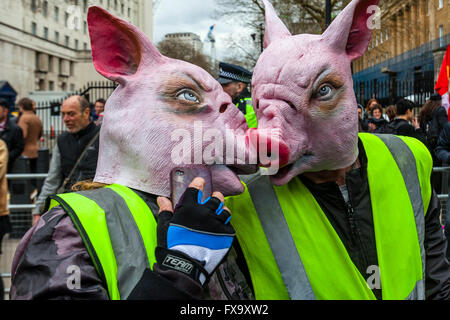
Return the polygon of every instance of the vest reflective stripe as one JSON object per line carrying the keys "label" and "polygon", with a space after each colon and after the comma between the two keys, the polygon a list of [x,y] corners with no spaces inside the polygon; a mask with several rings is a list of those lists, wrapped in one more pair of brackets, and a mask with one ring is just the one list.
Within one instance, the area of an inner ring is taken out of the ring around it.
{"label": "vest reflective stripe", "polygon": [[131,190],[125,187],[117,185],[112,185],[103,189],[60,195],[52,198],[50,208],[61,204],[71,217],[85,244],[98,273],[106,284],[109,296],[112,300],[126,299],[142,276],[145,268],[151,268],[156,260],[154,256],[154,250],[156,246],[156,222],[151,211],[142,199]]}
{"label": "vest reflective stripe", "polygon": [[[273,253],[290,298],[293,300],[314,300],[314,295],[302,262],[297,250],[281,208],[268,176],[262,176],[247,187],[253,201],[254,205],[260,221]],[[277,231],[272,230],[276,225]]]}
{"label": "vest reflective stripe", "polygon": [[[373,207],[377,247],[380,265],[383,299],[404,299],[408,297],[423,298],[423,266],[413,209],[401,174],[390,152],[381,140],[373,135],[367,136],[361,134],[361,139],[366,147],[366,152],[371,149],[368,154],[368,165],[369,185],[372,202],[377,197],[379,206]],[[352,262],[341,241],[312,195],[298,178],[287,185],[274,188],[286,218],[289,228],[297,231],[292,234],[317,299],[376,299],[362,276]],[[287,293],[268,242],[254,207],[249,205],[252,200],[247,191],[243,196],[227,198],[227,205],[233,212],[233,223],[248,263],[257,299],[288,299]],[[418,170],[422,175],[430,169],[429,154],[415,150],[416,162],[427,170]],[[383,172],[374,180],[374,175],[378,167]],[[260,264],[264,264],[270,275],[264,274]],[[386,188],[397,191],[386,196]],[[420,178],[426,189],[427,177]],[[426,195],[424,199],[427,204],[430,198]],[[391,179],[379,179],[388,175]],[[421,289],[414,294],[414,288]],[[300,212],[308,212],[309,214],[297,214]]]}

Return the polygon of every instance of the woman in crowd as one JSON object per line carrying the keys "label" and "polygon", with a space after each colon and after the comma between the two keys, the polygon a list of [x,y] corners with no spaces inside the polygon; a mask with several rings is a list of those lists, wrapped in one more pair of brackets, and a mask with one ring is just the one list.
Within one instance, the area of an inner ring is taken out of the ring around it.
{"label": "woman in crowd", "polygon": [[383,117],[383,110],[381,106],[382,105],[376,104],[374,106],[373,104],[371,111],[370,110],[371,119],[369,119],[369,127],[368,131],[372,133],[383,133],[388,123]]}

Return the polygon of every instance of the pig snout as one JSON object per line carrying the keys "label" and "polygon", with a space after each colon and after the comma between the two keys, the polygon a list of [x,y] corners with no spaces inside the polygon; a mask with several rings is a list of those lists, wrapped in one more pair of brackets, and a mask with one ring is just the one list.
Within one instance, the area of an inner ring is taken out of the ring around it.
{"label": "pig snout", "polygon": [[264,167],[281,168],[289,163],[289,158],[290,150],[288,146],[280,136],[276,130],[266,129],[249,129],[247,133],[247,137],[249,144],[249,148],[251,152],[257,155],[257,161],[259,166]]}

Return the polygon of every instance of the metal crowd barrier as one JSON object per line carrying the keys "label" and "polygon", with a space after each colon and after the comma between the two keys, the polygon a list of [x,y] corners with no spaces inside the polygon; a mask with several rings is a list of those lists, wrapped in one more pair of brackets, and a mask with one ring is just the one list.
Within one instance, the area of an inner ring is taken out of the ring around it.
{"label": "metal crowd barrier", "polygon": [[[0,273],[0,277],[4,279],[7,278],[11,278],[11,273]],[[4,290],[4,294],[7,295],[9,295],[10,291],[10,288],[6,288],[5,286]]]}

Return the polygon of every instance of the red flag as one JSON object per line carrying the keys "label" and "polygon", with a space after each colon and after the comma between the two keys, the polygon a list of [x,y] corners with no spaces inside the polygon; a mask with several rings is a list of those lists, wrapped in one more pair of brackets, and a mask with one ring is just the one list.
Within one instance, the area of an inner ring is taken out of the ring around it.
{"label": "red flag", "polygon": [[449,91],[449,87],[450,67],[450,44],[447,48],[442,65],[438,79],[435,87],[435,91],[439,93],[442,96]]}

